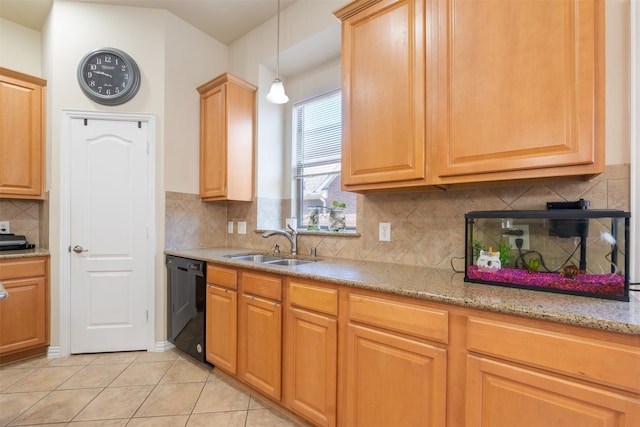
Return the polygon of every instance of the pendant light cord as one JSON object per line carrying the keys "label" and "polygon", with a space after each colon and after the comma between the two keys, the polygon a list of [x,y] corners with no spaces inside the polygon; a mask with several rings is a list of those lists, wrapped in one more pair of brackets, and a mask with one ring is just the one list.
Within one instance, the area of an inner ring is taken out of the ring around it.
{"label": "pendant light cord", "polygon": [[277,70],[276,68],[277,76],[278,81],[279,79],[279,63],[280,43],[280,0],[278,0],[277,5],[278,5],[277,20],[277,59],[276,57],[277,63]]}

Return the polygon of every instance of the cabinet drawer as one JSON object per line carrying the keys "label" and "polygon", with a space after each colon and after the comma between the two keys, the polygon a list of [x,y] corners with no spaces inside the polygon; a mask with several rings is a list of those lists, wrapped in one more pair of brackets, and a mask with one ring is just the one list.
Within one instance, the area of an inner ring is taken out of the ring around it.
{"label": "cabinet drawer", "polygon": [[424,307],[419,305],[355,294],[350,294],[349,299],[349,319],[412,335],[444,343],[448,342],[448,311]]}
{"label": "cabinet drawer", "polygon": [[19,259],[4,260],[0,261],[0,280],[18,279],[21,278],[47,276],[47,258],[33,258],[27,259],[23,258]]}
{"label": "cabinet drawer", "polygon": [[293,281],[289,283],[289,298],[291,305],[316,311],[334,316],[337,316],[338,310],[338,290]]}
{"label": "cabinet drawer", "polygon": [[233,289],[237,289],[237,271],[233,269],[221,267],[215,265],[207,264],[207,282],[217,284],[217,285]]}
{"label": "cabinet drawer", "polygon": [[573,335],[569,335],[479,318],[472,317],[468,318],[468,350],[545,369],[563,373],[603,384],[624,388],[637,393],[640,375],[640,348]]}
{"label": "cabinet drawer", "polygon": [[277,301],[281,301],[282,297],[282,282],[281,278],[277,277],[259,274],[244,272],[242,275],[242,284],[244,293],[264,297]]}

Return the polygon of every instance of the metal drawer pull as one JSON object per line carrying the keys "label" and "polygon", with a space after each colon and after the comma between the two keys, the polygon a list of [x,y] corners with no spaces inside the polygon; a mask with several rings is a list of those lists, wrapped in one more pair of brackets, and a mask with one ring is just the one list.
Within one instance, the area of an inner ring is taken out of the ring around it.
{"label": "metal drawer pull", "polygon": [[0,300],[2,300],[7,299],[9,295],[2,283],[0,280]]}

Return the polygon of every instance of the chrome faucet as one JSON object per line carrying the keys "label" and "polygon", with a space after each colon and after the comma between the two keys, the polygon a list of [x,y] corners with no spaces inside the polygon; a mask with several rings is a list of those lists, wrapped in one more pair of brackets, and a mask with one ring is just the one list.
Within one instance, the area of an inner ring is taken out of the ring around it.
{"label": "chrome faucet", "polygon": [[289,241],[291,245],[291,255],[297,255],[297,238],[298,234],[297,231],[288,224],[287,225],[290,231],[282,230],[270,230],[263,233],[262,237],[266,238],[276,234],[285,236]]}

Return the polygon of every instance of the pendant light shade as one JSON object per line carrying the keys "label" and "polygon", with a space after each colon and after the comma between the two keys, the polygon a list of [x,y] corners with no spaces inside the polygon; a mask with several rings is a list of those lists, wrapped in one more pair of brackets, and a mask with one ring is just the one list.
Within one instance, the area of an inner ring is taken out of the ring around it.
{"label": "pendant light shade", "polygon": [[269,92],[266,97],[269,102],[276,104],[284,104],[289,101],[289,97],[286,95],[283,84],[279,78],[276,78],[272,84]]}
{"label": "pendant light shade", "polygon": [[277,27],[277,57],[276,78],[273,82],[269,92],[266,97],[269,102],[276,104],[283,104],[288,103],[289,99],[285,92],[283,84],[279,77],[279,66],[280,42],[279,44],[280,36],[280,0],[278,0]]}

